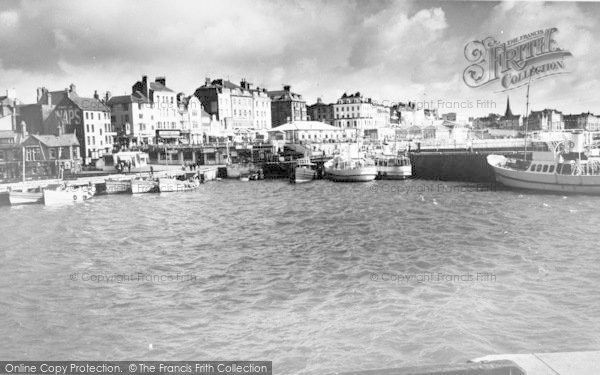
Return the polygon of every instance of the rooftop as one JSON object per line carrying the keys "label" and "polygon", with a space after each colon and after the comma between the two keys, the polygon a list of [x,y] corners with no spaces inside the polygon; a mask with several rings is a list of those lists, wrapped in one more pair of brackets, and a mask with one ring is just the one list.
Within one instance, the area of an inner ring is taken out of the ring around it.
{"label": "rooftop", "polygon": [[66,134],[57,136],[55,135],[32,135],[30,136],[49,147],[62,147],[67,146],[80,145],[74,133]]}

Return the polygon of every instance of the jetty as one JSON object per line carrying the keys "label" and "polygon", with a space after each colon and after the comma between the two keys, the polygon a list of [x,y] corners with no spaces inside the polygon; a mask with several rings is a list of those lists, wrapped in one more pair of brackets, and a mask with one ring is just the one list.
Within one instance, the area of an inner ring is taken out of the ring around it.
{"label": "jetty", "polygon": [[586,351],[581,352],[538,353],[522,354],[507,354],[491,355],[471,360],[461,364],[420,366],[388,369],[348,372],[340,375],[476,375],[597,375],[600,364],[600,351]]}

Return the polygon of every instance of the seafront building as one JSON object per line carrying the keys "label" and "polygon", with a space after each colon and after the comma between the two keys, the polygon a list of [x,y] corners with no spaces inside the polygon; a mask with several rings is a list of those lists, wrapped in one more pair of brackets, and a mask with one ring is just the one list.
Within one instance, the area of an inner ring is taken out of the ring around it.
{"label": "seafront building", "polygon": [[300,94],[295,93],[291,91],[291,85],[284,85],[283,90],[273,91],[268,91],[268,94],[271,100],[271,114],[272,128],[292,121],[303,121],[307,120],[307,110],[306,103]]}
{"label": "seafront building", "polygon": [[125,147],[161,144],[201,144],[207,135],[217,131],[211,117],[204,109],[200,101],[194,96],[187,96],[183,93],[177,93],[166,85],[166,77],[157,77],[154,82],[149,82],[147,76],[142,76],[142,80],[132,84],[131,94],[111,97],[107,94],[106,100],[112,111],[111,122],[118,131],[118,143]]}
{"label": "seafront building", "polygon": [[583,129],[587,131],[600,131],[600,116],[597,116],[592,113],[588,112],[586,113],[565,115],[563,116],[564,124],[565,129]]}
{"label": "seafront building", "polygon": [[204,85],[196,89],[194,94],[199,100],[208,114],[216,116],[221,132],[228,135],[236,135],[242,133],[250,134],[256,131],[265,133],[271,126],[272,122],[271,101],[266,89],[258,87],[253,88],[251,83],[243,80],[237,85],[227,80],[219,79],[213,80],[206,78]]}
{"label": "seafront building", "polygon": [[0,178],[3,182],[23,179],[23,158],[25,158],[25,171],[27,179],[52,178],[63,177],[69,174],[76,174],[81,172],[82,160],[80,153],[80,144],[74,134],[52,135],[46,135],[28,134],[27,127],[23,122],[20,126],[21,131],[4,130],[0,131]]}
{"label": "seafront building", "polygon": [[18,113],[17,120],[17,131],[22,131],[21,124],[25,124],[29,132],[33,134],[62,136],[68,134],[75,134],[79,143],[80,150],[79,154],[83,159],[84,163],[89,163],[105,154],[112,152],[116,133],[111,125],[110,110],[100,98],[96,92],[93,97],[82,97],[77,93],[75,84],[71,84],[68,88],[58,91],[50,91],[43,87],[37,89],[37,102],[33,104],[18,105],[17,109]]}
{"label": "seafront building", "polygon": [[208,114],[197,97],[193,95],[189,96],[180,93],[177,97],[183,140],[187,143],[193,145],[203,144],[208,141],[209,136],[217,136],[220,134],[218,121],[216,120],[216,116]]}
{"label": "seafront building", "polygon": [[14,91],[9,93],[9,90],[6,90],[6,94],[0,96],[0,131],[17,130],[17,110],[18,102],[15,96]]}
{"label": "seafront building", "polygon": [[318,98],[316,103],[311,105],[307,107],[307,119],[313,121],[317,121],[325,123],[330,125],[334,125],[334,113],[333,104],[327,104],[323,102],[321,98]]}
{"label": "seafront building", "polygon": [[71,84],[69,90],[64,98],[58,103],[54,109],[55,118],[57,125],[57,131],[55,135],[61,136],[64,134],[75,133],[81,149],[81,155],[85,164],[89,164],[106,154],[112,153],[116,133],[111,123],[111,115],[110,108],[101,100],[96,92],[93,97],[81,97],[77,94],[75,85]]}
{"label": "seafront building", "polygon": [[565,125],[563,119],[563,113],[554,109],[545,109],[541,111],[532,111],[529,116],[524,119],[527,123],[528,131],[545,131],[552,132],[561,131],[565,129]]}
{"label": "seafront building", "polygon": [[363,96],[359,91],[353,94],[344,93],[333,106],[334,118],[334,126],[345,129],[352,130],[352,134],[358,137],[369,136],[376,138],[379,136],[378,131],[386,128],[390,128],[391,122],[390,113],[392,112],[390,107]]}

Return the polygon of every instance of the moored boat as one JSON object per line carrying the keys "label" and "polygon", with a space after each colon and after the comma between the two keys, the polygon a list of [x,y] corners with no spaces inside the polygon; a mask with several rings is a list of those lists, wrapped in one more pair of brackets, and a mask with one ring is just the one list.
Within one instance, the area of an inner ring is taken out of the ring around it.
{"label": "moored boat", "polygon": [[181,180],[176,178],[159,178],[159,190],[162,194],[162,192],[173,192],[188,191],[196,189],[199,187],[200,183],[198,179],[185,179]]}
{"label": "moored boat", "polygon": [[309,182],[315,179],[317,175],[316,168],[316,164],[311,162],[310,158],[301,158],[296,161],[296,165],[294,169],[292,177],[289,182],[296,183],[302,183]]}
{"label": "moored boat", "polygon": [[131,194],[151,193],[155,193],[159,191],[158,181],[154,179],[149,179],[137,178],[131,181]]}
{"label": "moored boat", "polygon": [[384,155],[376,158],[375,162],[377,169],[378,178],[388,180],[400,180],[408,178],[412,176],[412,168],[410,160],[407,156],[401,155],[395,156],[387,155],[389,156]]}
{"label": "moored boat", "polygon": [[20,191],[11,190],[9,193],[9,200],[11,205],[36,204],[40,204],[44,202],[44,195],[42,190],[38,188],[33,191],[24,190]]}
{"label": "moored boat", "polygon": [[600,194],[600,158],[588,156],[584,151],[582,140],[578,134],[574,134],[575,140],[574,145],[571,150],[566,150],[563,143],[551,144],[544,142],[533,143],[532,160],[516,159],[494,154],[488,156],[487,161],[494,171],[496,180],[506,186],[513,188],[565,193]]}
{"label": "moored boat", "polygon": [[377,175],[377,170],[375,164],[371,159],[359,158],[347,158],[336,156],[335,158],[325,163],[324,167],[327,178],[337,182],[365,182],[374,180]]}
{"label": "moored boat", "polygon": [[250,174],[252,170],[256,169],[253,163],[233,163],[232,164],[228,164],[226,167],[227,171],[227,178],[239,178],[243,175],[248,175]]}
{"label": "moored boat", "polygon": [[131,193],[132,187],[132,180],[122,180],[106,179],[105,182],[106,188],[105,192],[108,194],[116,194]]}
{"label": "moored boat", "polygon": [[61,184],[62,185],[50,185],[43,190],[44,202],[45,205],[60,205],[78,203],[83,202],[93,197],[96,191],[95,186],[91,184],[82,186]]}

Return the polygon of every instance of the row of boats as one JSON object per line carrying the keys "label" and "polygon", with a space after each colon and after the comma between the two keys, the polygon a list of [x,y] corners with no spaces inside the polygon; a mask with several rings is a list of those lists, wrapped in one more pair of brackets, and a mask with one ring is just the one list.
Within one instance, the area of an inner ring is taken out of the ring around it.
{"label": "row of boats", "polygon": [[24,187],[20,190],[10,190],[7,195],[11,205],[35,204],[60,205],[83,202],[90,199],[98,193],[109,194],[134,194],[183,191],[198,189],[203,181],[216,179],[216,169],[208,172],[184,172],[173,177],[137,177],[129,179],[106,179],[103,183],[99,183],[100,189],[90,182],[83,184],[76,181],[67,182],[29,189]]}
{"label": "row of boats", "polygon": [[[412,168],[410,160],[406,155],[400,155],[380,156],[376,158],[365,157],[367,156],[353,158],[349,156],[336,156],[324,164],[324,177],[333,181],[340,182],[366,182],[378,179],[400,180],[408,178],[412,175]],[[316,179],[317,174],[316,169],[316,164],[312,163],[309,158],[302,158],[297,161],[292,182],[299,183],[307,182]]]}

